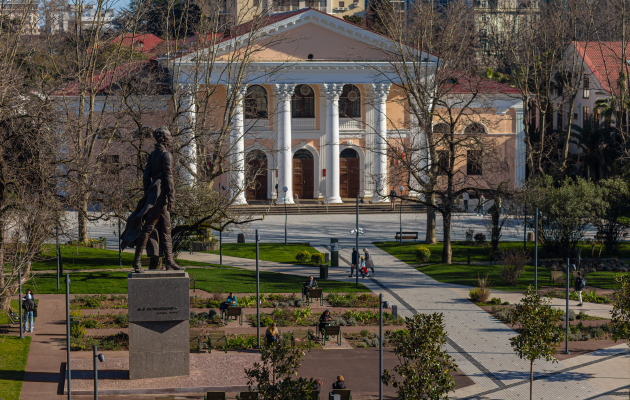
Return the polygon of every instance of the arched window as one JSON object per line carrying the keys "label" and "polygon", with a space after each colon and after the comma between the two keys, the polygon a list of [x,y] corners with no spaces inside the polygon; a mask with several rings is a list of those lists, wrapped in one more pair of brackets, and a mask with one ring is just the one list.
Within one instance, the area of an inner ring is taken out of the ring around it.
{"label": "arched window", "polygon": [[361,95],[359,89],[354,85],[348,85],[344,85],[342,93],[339,100],[339,109],[340,117],[345,118],[356,118],[361,117]]}
{"label": "arched window", "polygon": [[448,134],[449,132],[449,127],[447,123],[441,122],[442,123],[438,123],[433,126],[433,132],[437,134]]}
{"label": "arched window", "polygon": [[293,159],[313,159],[313,154],[309,151],[305,149],[300,149],[295,152],[293,156]]}
{"label": "arched window", "polygon": [[485,128],[482,124],[477,122],[473,122],[465,127],[464,132],[464,134],[474,134],[472,135],[488,133],[487,132]]}
{"label": "arched window", "polygon": [[245,118],[250,119],[268,119],[268,98],[266,89],[262,86],[258,85],[253,85],[248,87],[244,102],[245,104]]}
{"label": "arched window", "polygon": [[340,154],[340,158],[351,158],[349,159],[359,158],[357,151],[351,148],[345,148]]}
{"label": "arched window", "polygon": [[315,118],[315,98],[313,89],[308,85],[298,85],[295,89],[292,98],[291,105],[293,118]]}

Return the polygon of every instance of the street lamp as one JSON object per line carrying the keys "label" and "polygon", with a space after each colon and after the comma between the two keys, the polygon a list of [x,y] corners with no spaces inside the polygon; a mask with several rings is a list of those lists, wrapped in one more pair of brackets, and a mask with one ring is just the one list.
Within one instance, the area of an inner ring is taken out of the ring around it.
{"label": "street lamp", "polygon": [[98,373],[97,360],[100,362],[104,362],[105,358],[103,354],[97,354],[97,345],[93,345],[93,358],[94,380],[94,400],[98,400]]}
{"label": "street lamp", "polygon": [[357,263],[355,266],[356,272],[356,288],[358,289],[359,262],[360,261],[359,252],[359,234],[363,234],[362,230],[359,227],[359,203],[364,203],[363,199],[359,199],[359,195],[357,192],[356,199],[356,226],[355,230],[356,238]]}
{"label": "street lamp", "polygon": [[66,366],[67,376],[67,396],[68,400],[71,400],[71,381],[72,377],[71,370],[71,330],[70,307],[69,293],[70,285],[70,281],[69,274],[66,274],[66,280],[65,278],[66,288],[66,323],[67,357],[67,362]]}
{"label": "street lamp", "polygon": [[[224,228],[222,225],[221,228],[219,231],[220,250],[220,263],[218,264],[222,265],[222,232]],[[226,188],[226,187],[222,185],[221,187],[225,192]]]}
{"label": "street lamp", "polygon": [[400,194],[401,204],[399,212],[400,218],[400,229],[399,242],[402,246],[402,211],[403,199],[403,195],[404,187],[402,186],[399,187]]}
{"label": "street lamp", "polygon": [[389,308],[389,302],[387,301],[384,302],[382,292],[379,296],[379,306],[380,310],[379,317],[379,400],[383,400],[383,380],[382,382],[383,372],[383,305],[385,308]]}
{"label": "street lamp", "polygon": [[542,218],[542,212],[537,211],[539,210],[536,207],[535,212],[535,256],[534,254],[535,261],[534,259],[535,265],[535,288],[536,292],[538,290],[537,279],[538,256],[538,234],[539,236],[538,228],[538,224],[539,218]]}
{"label": "street lamp", "polygon": [[283,187],[284,195],[284,200],[285,218],[285,245],[287,245],[287,214],[286,201],[286,197],[288,189],[289,188],[285,186]]}

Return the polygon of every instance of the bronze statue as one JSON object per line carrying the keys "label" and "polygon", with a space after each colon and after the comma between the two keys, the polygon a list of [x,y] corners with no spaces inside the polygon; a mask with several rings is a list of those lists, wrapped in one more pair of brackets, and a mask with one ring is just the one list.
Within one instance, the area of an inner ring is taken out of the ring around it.
{"label": "bronze statue", "polygon": [[135,255],[133,263],[134,270],[139,273],[143,272],[141,265],[141,257],[145,247],[150,258],[164,256],[167,270],[181,270],[185,269],[176,264],[173,257],[170,214],[174,207],[173,157],[169,150],[172,139],[170,132],[167,127],[161,127],[152,132],[156,142],[155,149],[148,158],[143,177],[144,195],[133,212],[128,219],[125,230],[121,235],[121,245],[123,249],[135,245]]}

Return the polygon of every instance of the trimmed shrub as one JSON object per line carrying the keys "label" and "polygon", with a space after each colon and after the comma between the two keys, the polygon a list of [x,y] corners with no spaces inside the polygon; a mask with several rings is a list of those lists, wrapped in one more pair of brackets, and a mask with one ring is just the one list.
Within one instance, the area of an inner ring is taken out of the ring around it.
{"label": "trimmed shrub", "polygon": [[296,260],[300,263],[306,263],[310,261],[311,257],[310,253],[307,251],[302,251],[297,253]]}
{"label": "trimmed shrub", "polygon": [[416,249],[415,253],[416,261],[421,262],[428,262],[430,258],[431,254],[430,250],[427,247],[421,246]]}
{"label": "trimmed shrub", "polygon": [[318,266],[324,263],[325,258],[324,254],[320,253],[316,253],[312,254],[310,259],[312,263],[313,263]]}
{"label": "trimmed shrub", "polygon": [[493,305],[501,305],[502,303],[501,299],[499,298],[493,297],[490,301],[489,303]]}
{"label": "trimmed shrub", "polygon": [[474,235],[474,238],[478,245],[479,244],[484,244],[486,241],[486,236],[482,233],[478,233]]}
{"label": "trimmed shrub", "polygon": [[302,300],[298,299],[295,299],[294,302],[294,306],[297,307],[302,307],[303,305],[303,304]]}
{"label": "trimmed shrub", "polygon": [[114,319],[115,322],[122,327],[127,327],[129,323],[129,321],[128,314],[124,313],[126,314],[118,314]]}
{"label": "trimmed shrub", "polygon": [[71,336],[74,338],[82,338],[87,337],[88,332],[86,327],[83,327],[85,326],[78,324],[80,325],[76,325],[71,328]]}
{"label": "trimmed shrub", "polygon": [[96,320],[92,319],[87,319],[82,322],[85,327],[85,328],[92,329],[99,328],[101,324]]}

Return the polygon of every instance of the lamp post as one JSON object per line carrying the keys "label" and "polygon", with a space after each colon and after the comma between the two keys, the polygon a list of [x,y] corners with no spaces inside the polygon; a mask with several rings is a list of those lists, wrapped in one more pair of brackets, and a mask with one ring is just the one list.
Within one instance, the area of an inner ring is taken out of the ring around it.
{"label": "lamp post", "polygon": [[569,327],[570,322],[569,321],[569,276],[570,272],[569,265],[570,260],[567,257],[566,264],[566,300],[565,323],[565,349],[564,354],[570,354],[568,347]]}
{"label": "lamp post", "polygon": [[122,267],[122,251],[121,244],[122,242],[120,237],[121,235],[121,220],[119,216],[118,221],[118,238],[119,244],[118,248],[119,256],[119,267],[123,268]]}
{"label": "lamp post", "polygon": [[97,345],[93,345],[93,359],[94,381],[94,400],[98,400],[98,372],[97,361],[100,362],[104,362],[105,358],[103,354],[97,354]]}
{"label": "lamp post", "polygon": [[538,211],[538,207],[536,207],[536,214],[534,218],[534,290],[538,291],[538,218],[542,218],[542,212]]}
{"label": "lamp post", "polygon": [[260,294],[259,285],[260,281],[259,272],[259,238],[258,231],[256,228],[255,232],[256,254],[256,294],[257,316],[257,348],[260,348]]}
{"label": "lamp post", "polygon": [[[220,263],[218,264],[222,265],[222,232],[224,228],[222,225],[221,228],[219,231],[220,250]],[[225,186],[221,186],[224,191],[226,190]]]}
{"label": "lamp post", "polygon": [[61,257],[60,253],[59,236],[59,226],[58,224],[55,228],[56,232],[55,236],[56,242],[57,267],[57,290],[59,290],[60,285],[59,283],[61,271]]}
{"label": "lamp post", "polygon": [[284,195],[284,200],[285,218],[285,245],[287,245],[287,215],[286,200],[286,196],[288,189],[289,188],[285,186],[283,187]]}
{"label": "lamp post", "polygon": [[22,278],[21,271],[21,265],[19,265],[20,261],[19,257],[18,260],[18,274],[19,296],[19,300],[18,304],[19,308],[20,330],[20,339],[24,338],[23,332],[24,330],[24,325],[22,309],[22,289],[21,276]]}
{"label": "lamp post", "polygon": [[361,231],[359,227],[359,203],[364,203],[363,199],[359,199],[359,194],[357,194],[356,197],[356,225],[355,229],[356,239],[357,263],[355,266],[356,272],[356,287],[358,290],[359,261],[360,261],[359,252],[359,235]]}
{"label": "lamp post", "polygon": [[400,194],[401,204],[399,212],[400,220],[400,228],[399,243],[402,244],[402,211],[403,199],[403,195],[404,187],[402,186],[399,187]]}
{"label": "lamp post", "polygon": [[379,296],[379,358],[379,400],[383,400],[383,380],[382,382],[383,372],[383,305],[385,308],[389,308],[389,302],[387,301],[384,302],[382,292]]}
{"label": "lamp post", "polygon": [[71,346],[70,341],[71,335],[70,312],[70,304],[69,295],[70,281],[69,274],[66,274],[66,310],[67,340],[67,364],[66,368],[67,376],[67,388],[68,400],[71,400]]}

